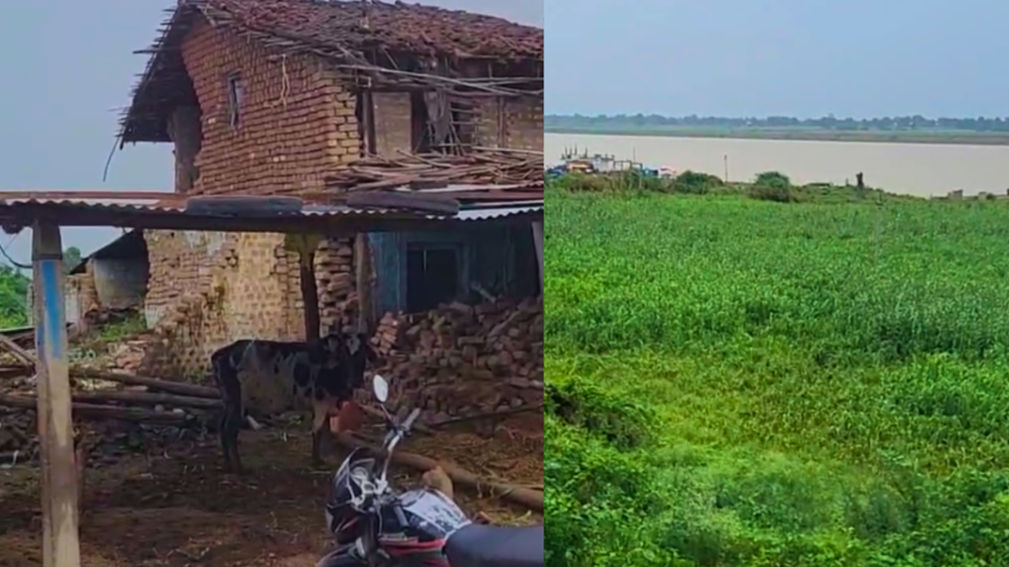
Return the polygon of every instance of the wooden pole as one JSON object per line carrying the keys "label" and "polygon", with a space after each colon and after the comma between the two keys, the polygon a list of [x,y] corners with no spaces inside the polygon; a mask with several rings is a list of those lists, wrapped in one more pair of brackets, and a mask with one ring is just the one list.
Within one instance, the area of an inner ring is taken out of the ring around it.
{"label": "wooden pole", "polygon": [[322,240],[322,236],[305,234],[288,234],[285,239],[285,249],[296,251],[299,255],[300,287],[304,308],[305,338],[307,342],[314,342],[320,339],[320,316],[318,302],[318,293],[314,267],[315,252]]}
{"label": "wooden pole", "polygon": [[300,285],[304,308],[305,334],[306,341],[310,343],[320,340],[320,316],[318,302],[317,286],[314,268],[314,252],[306,252],[301,256],[300,267]]}
{"label": "wooden pole", "polygon": [[35,223],[33,229],[33,277],[35,336],[37,359],[37,420],[40,445],[41,490],[43,535],[43,567],[80,567],[78,523],[78,490],[74,451],[68,359],[68,343],[65,315],[64,292],[65,280],[63,268],[60,231],[58,225]]}
{"label": "wooden pole", "polygon": [[[542,512],[544,508],[544,495],[542,491],[511,485],[504,482],[482,478],[477,475],[451,463],[440,462],[421,455],[400,451],[396,451],[392,456],[393,463],[402,464],[421,471],[429,471],[440,466],[452,480],[463,485],[480,491],[486,489],[504,499],[521,504],[533,510]],[[336,436],[339,443],[348,448],[363,448],[374,454],[381,456],[385,454],[382,448],[369,440],[365,440],[344,432]]]}
{"label": "wooden pole", "polygon": [[543,221],[534,221],[532,224],[534,243],[539,269],[539,276],[541,294],[544,289],[544,260],[543,237]]}
{"label": "wooden pole", "polygon": [[203,397],[195,397],[139,391],[100,391],[74,393],[72,397],[72,402],[95,403],[121,403],[131,406],[166,406],[184,408],[207,409],[219,409],[223,408],[222,400]]}
{"label": "wooden pole", "polygon": [[367,233],[357,233],[354,250],[354,261],[356,273],[356,286],[358,298],[358,328],[360,332],[370,332],[373,327],[373,314],[371,286],[371,257]]}
{"label": "wooden pole", "polygon": [[82,366],[76,366],[72,368],[71,373],[74,378],[91,379],[116,382],[131,385],[145,386],[154,390],[178,395],[212,399],[216,400],[220,398],[220,392],[214,388],[170,380],[164,380],[136,375],[119,371],[110,371]]}
{"label": "wooden pole", "polygon": [[[73,402],[72,407],[74,415],[81,419],[111,419],[147,423],[170,424],[183,424],[191,420],[193,416],[181,413],[150,410],[142,408],[116,406],[83,402]],[[36,400],[25,396],[12,396],[0,394],[0,406],[9,407],[29,408],[36,407]],[[79,564],[57,564],[58,567],[69,565],[77,566]]]}

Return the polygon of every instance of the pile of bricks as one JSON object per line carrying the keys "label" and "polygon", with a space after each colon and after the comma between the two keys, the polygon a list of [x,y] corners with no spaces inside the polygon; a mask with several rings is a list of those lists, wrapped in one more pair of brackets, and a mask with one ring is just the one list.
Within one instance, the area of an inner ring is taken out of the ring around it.
{"label": "pile of bricks", "polygon": [[543,316],[541,299],[529,298],[519,302],[504,300],[472,306],[455,303],[425,313],[410,315],[385,314],[379,324],[372,344],[387,363],[377,371],[391,381],[392,388],[391,400],[399,411],[415,407],[422,408],[422,417],[429,422],[512,409],[543,402]]}
{"label": "pile of bricks", "polygon": [[357,320],[357,298],[355,290],[355,277],[353,259],[353,241],[349,239],[327,239],[320,243],[315,256],[315,269],[319,301],[320,318],[323,335],[329,330],[355,324]]}

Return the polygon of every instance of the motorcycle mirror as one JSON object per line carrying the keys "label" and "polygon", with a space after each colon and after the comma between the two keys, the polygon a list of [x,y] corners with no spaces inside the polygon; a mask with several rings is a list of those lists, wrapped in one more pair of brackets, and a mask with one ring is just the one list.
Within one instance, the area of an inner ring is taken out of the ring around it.
{"label": "motorcycle mirror", "polygon": [[373,392],[377,400],[381,403],[385,403],[388,398],[388,382],[381,376],[376,374],[373,378]]}

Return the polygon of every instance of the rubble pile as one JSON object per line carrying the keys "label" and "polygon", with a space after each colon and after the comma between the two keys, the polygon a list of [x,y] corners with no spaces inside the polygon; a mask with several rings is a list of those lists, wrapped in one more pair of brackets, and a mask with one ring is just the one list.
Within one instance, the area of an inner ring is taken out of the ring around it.
{"label": "rubble pile", "polygon": [[105,365],[110,368],[117,369],[132,373],[140,370],[149,347],[156,340],[153,333],[145,333],[127,340],[111,348],[110,357],[110,363]]}
{"label": "rubble pile", "polygon": [[432,424],[455,418],[516,409],[542,404],[543,395],[543,315],[541,298],[530,298],[521,301],[503,300],[471,306],[460,303],[453,303],[425,313],[409,315],[386,314],[380,321],[372,342],[378,353],[387,362],[377,371],[390,380],[393,390],[390,396],[398,409],[417,407],[422,409],[422,419]]}

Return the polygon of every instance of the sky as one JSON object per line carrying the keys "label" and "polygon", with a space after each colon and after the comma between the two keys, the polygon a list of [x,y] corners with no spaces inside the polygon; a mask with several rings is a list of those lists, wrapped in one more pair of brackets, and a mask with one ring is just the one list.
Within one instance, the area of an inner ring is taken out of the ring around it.
{"label": "sky", "polygon": [[[171,191],[174,185],[173,162],[170,144],[134,144],[114,153],[106,182],[102,180],[103,171],[118,131],[118,111],[129,104],[131,89],[146,64],[147,55],[133,55],[134,50],[147,47],[156,37],[158,27],[167,15],[162,10],[175,6],[177,0],[105,0],[99,4],[77,0],[51,0],[44,2],[20,2],[0,0],[0,68],[3,72],[0,90],[0,190],[134,190]],[[543,0],[423,0],[424,4],[491,14],[540,28],[543,24]],[[85,255],[115,238],[122,231],[111,228],[63,228],[63,247],[77,246]],[[0,244],[17,262],[30,262],[31,230],[25,230],[14,237],[0,232]]]}
{"label": "sky", "polygon": [[1009,116],[1009,78],[1004,60],[1009,50],[1009,36],[1004,29],[1009,17],[1009,2],[992,0],[682,0],[547,0],[545,8],[546,66],[546,112],[556,114],[631,114],[749,116],[783,115],[801,117],[837,116],[868,117],[920,114],[926,116]]}

